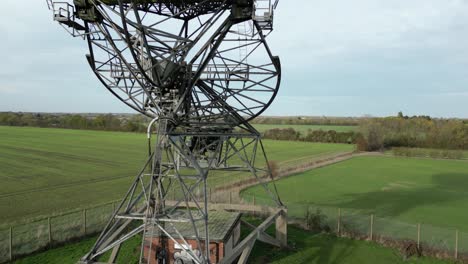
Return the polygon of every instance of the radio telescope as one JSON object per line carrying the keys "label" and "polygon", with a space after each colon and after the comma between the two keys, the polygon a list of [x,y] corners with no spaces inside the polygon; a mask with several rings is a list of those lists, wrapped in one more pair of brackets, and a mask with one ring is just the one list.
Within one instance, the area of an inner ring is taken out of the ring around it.
{"label": "radio telescope", "polygon": [[[137,234],[144,234],[139,263],[153,263],[150,256],[157,254],[157,263],[172,263],[166,253],[168,242],[172,240],[181,249],[184,256],[194,263],[213,263],[210,256],[209,205],[208,180],[233,172],[252,175],[260,182],[278,207],[283,206],[274,187],[269,186],[263,175],[272,176],[259,133],[248,122],[265,111],[273,101],[279,89],[281,78],[281,67],[279,58],[273,55],[267,43],[266,39],[273,29],[273,19],[278,0],[274,3],[270,0],[76,0],[62,1],[46,0],[53,13],[53,18],[73,36],[86,40],[89,52],[85,57],[95,75],[110,92],[129,107],[154,120],[148,125],[149,157],[89,253],[81,259],[81,263],[97,263],[106,252],[112,251],[111,258],[118,253],[120,245]],[[184,236],[179,231],[181,222],[191,227],[197,249],[187,246]],[[159,234],[158,249],[145,245],[145,235],[155,232]]]}

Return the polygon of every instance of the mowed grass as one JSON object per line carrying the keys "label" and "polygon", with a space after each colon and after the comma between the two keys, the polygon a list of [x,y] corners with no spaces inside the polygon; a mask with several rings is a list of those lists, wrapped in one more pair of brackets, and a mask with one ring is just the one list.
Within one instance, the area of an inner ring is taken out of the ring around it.
{"label": "mowed grass", "polygon": [[322,130],[326,131],[333,130],[337,132],[349,132],[356,131],[358,127],[356,126],[348,126],[326,125],[295,125],[275,124],[253,124],[253,125],[258,131],[263,133],[267,130],[277,128],[283,129],[292,128],[297,131],[304,135],[310,130]]}
{"label": "mowed grass", "polygon": [[[325,264],[373,264],[377,263],[382,264],[448,264],[452,262],[426,258],[417,259],[413,258],[405,261],[396,250],[385,248],[371,242],[359,241],[322,234],[314,234],[300,229],[293,226],[288,226],[289,244],[293,249],[287,250],[283,250],[258,242],[256,244],[248,263],[274,263],[278,264],[282,263]],[[27,257],[14,262],[16,264],[33,264],[37,263],[60,264],[73,264],[89,251],[93,244],[96,238],[89,238],[82,241]],[[138,263],[140,240],[142,236],[138,236],[124,243],[116,263],[123,264],[127,264]]]}
{"label": "mowed grass", "polygon": [[396,264],[448,264],[454,262],[434,259],[432,258],[411,258],[405,261],[402,256],[397,250],[383,247],[372,242],[362,241],[343,238],[325,234],[313,234],[309,232],[290,225],[288,228],[288,236],[289,244],[292,249],[288,250],[282,250],[260,242],[257,242],[253,249],[251,257],[247,263],[261,263],[288,264],[292,263],[301,264]]}
{"label": "mowed grass", "polygon": [[[365,215],[374,214],[379,217],[394,219],[409,223],[420,223],[443,227],[452,227],[468,232],[468,213],[466,209],[468,202],[468,162],[453,160],[437,160],[414,158],[392,157],[357,157],[350,160],[304,173],[277,181],[276,184],[283,201],[292,207],[296,204],[307,204],[346,209]],[[257,201],[260,201],[263,195],[259,186],[246,190],[243,194],[246,198],[256,195]]]}
{"label": "mowed grass", "polygon": [[[73,210],[120,199],[129,187],[136,174],[142,168],[147,156],[147,143],[145,134],[75,130],[20,127],[0,127],[0,187],[0,224],[20,220],[25,220],[35,217],[59,213],[68,210]],[[354,150],[352,145],[334,144],[318,144],[298,142],[264,141],[265,147],[270,160],[274,160],[284,166],[292,166],[305,160],[317,158],[323,155],[330,155]],[[223,174],[215,174],[208,180],[212,184],[224,184],[236,179]]]}
{"label": "mowed grass", "polygon": [[145,147],[144,136],[128,133],[86,131],[21,127],[0,127],[0,194],[0,223],[8,221],[28,218],[83,207],[88,207],[98,203],[110,201],[118,199],[127,188],[138,169],[145,160]]}
{"label": "mowed grass", "polygon": [[[64,246],[56,248],[28,256],[18,260],[12,263],[19,264],[34,264],[38,263],[57,264],[74,264],[87,253],[93,246],[96,240],[96,237],[90,237],[77,242],[68,244]],[[142,235],[137,235],[123,243],[118,257],[116,263],[121,264],[137,264],[139,258]],[[101,257],[106,260],[110,257],[108,252]]]}

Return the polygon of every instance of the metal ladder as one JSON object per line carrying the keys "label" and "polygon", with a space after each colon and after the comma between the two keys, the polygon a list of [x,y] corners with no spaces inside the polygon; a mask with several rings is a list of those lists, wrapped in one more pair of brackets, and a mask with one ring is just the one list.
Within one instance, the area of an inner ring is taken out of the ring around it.
{"label": "metal ladder", "polygon": [[[237,26],[239,37],[239,61],[242,61],[247,59],[248,51],[249,53],[247,45],[248,43],[246,39],[246,38],[249,34],[249,32],[247,32],[247,25],[245,25],[249,22],[241,22],[243,23],[238,23]],[[248,61],[244,61],[245,64]]]}

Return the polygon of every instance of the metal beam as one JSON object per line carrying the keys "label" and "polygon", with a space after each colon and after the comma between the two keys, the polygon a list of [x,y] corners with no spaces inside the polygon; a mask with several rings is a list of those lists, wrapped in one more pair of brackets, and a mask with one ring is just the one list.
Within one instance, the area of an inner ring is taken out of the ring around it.
{"label": "metal beam", "polygon": [[113,249],[108,261],[108,264],[114,264],[116,260],[120,250],[121,244],[117,244],[119,245],[116,245]]}
{"label": "metal beam", "polygon": [[260,233],[264,232],[267,228],[273,224],[275,220],[280,214],[284,212],[283,210],[278,210],[277,212],[269,217],[251,233],[234,248],[231,255],[222,259],[220,263],[221,264],[230,264],[242,254],[246,248],[253,244],[259,236]]}

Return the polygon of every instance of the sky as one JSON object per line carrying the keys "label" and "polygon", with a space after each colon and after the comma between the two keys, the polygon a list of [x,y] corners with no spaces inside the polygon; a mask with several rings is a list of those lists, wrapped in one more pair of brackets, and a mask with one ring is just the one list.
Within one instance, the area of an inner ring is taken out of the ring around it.
{"label": "sky", "polygon": [[[396,115],[400,110],[409,115],[429,115],[437,117],[468,117],[468,0],[289,0],[281,0],[275,14],[275,30],[269,38],[269,44],[274,54],[280,56],[282,63],[282,83],[278,97],[264,115],[362,116],[366,115],[379,116]],[[3,0],[0,17],[0,111],[49,112],[132,112],[102,86],[90,70],[85,58],[87,47],[84,41],[70,37],[60,26],[53,21],[45,0]]]}

